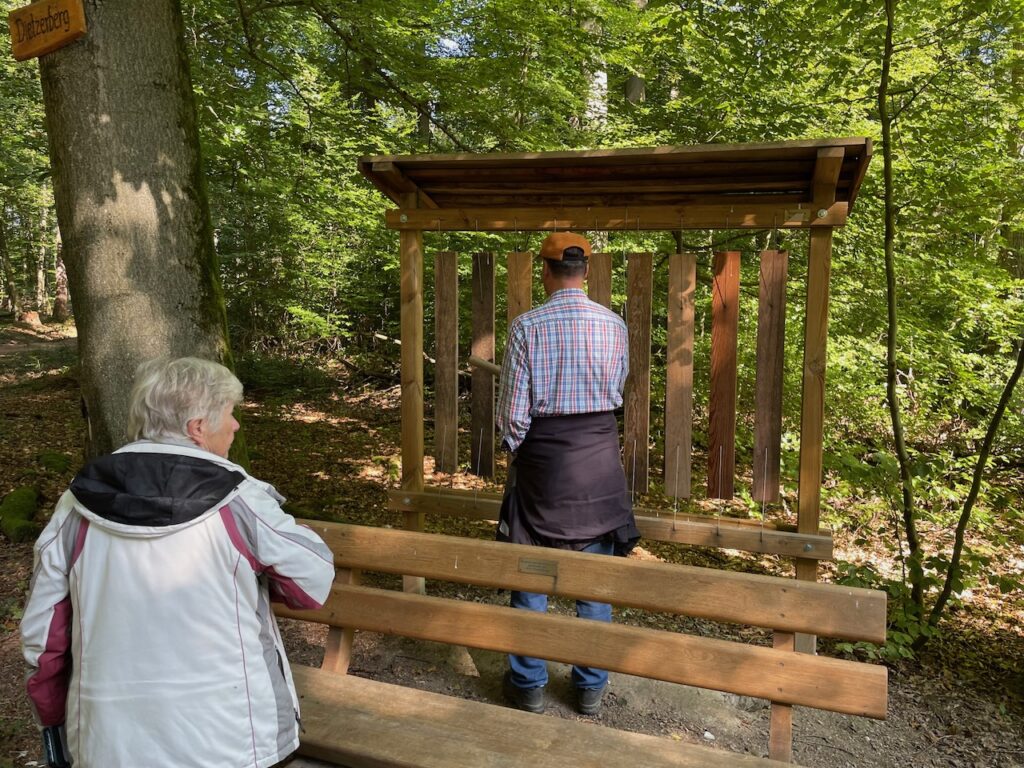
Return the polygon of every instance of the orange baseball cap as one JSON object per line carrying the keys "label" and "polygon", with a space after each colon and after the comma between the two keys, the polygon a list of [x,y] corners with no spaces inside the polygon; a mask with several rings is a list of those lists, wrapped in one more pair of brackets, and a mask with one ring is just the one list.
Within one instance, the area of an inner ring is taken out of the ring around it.
{"label": "orange baseball cap", "polygon": [[[555,261],[569,260],[587,260],[591,254],[591,245],[583,236],[569,232],[556,232],[548,236],[542,243],[539,254],[543,258]],[[582,259],[574,254],[566,256],[565,251],[571,248],[577,248],[582,250],[583,255]]]}

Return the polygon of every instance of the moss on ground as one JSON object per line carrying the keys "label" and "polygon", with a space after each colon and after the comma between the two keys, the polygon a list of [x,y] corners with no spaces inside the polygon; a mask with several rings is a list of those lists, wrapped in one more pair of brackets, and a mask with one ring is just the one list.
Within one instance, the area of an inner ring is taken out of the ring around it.
{"label": "moss on ground", "polygon": [[38,492],[34,487],[23,486],[9,493],[0,504],[0,529],[7,538],[15,542],[24,542],[33,539],[38,533],[39,527],[34,518],[38,510],[39,500]]}

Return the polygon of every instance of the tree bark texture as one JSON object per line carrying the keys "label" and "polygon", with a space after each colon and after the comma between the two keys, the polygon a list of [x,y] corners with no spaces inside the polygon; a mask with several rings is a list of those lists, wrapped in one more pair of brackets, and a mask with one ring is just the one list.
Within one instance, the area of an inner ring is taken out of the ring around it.
{"label": "tree bark texture", "polygon": [[201,173],[196,115],[179,1],[153,0],[141,4],[132,0],[85,0],[88,34],[76,43],[41,58],[40,65],[57,207],[71,296],[75,305],[82,373],[81,383],[89,429],[88,457],[108,452],[125,442],[126,406],[134,372],[139,362],[160,355],[194,355],[230,364],[223,300],[219,284],[208,203]]}
{"label": "tree bark texture", "polygon": [[67,322],[71,316],[71,308],[66,267],[63,260],[63,251],[61,235],[57,228],[54,255],[54,290],[55,294],[52,312],[52,318],[54,322],[61,323]]}

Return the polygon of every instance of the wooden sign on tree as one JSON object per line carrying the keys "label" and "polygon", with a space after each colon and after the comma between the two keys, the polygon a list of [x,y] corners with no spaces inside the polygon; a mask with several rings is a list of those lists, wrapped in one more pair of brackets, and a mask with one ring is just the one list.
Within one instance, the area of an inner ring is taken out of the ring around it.
{"label": "wooden sign on tree", "polygon": [[9,15],[8,20],[12,43],[12,51],[15,59],[21,61],[44,55],[67,45],[83,36],[87,30],[82,0],[41,0],[33,4],[13,11]]}

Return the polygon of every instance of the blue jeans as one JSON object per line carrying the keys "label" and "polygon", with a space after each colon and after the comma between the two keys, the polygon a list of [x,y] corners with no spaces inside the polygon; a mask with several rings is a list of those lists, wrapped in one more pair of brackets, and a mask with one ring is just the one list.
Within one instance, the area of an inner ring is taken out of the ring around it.
{"label": "blue jeans", "polygon": [[[509,654],[510,682],[517,687],[528,689],[546,685],[548,681],[547,663],[543,660],[535,658]],[[608,680],[608,671],[573,665],[572,670],[572,682],[577,688],[588,689],[604,688]],[[510,603],[512,607],[540,612],[546,612],[548,599],[546,594],[512,591]],[[612,613],[610,605],[592,601],[576,600],[577,617],[610,622]],[[611,540],[600,540],[589,545],[582,551],[599,554],[613,555],[613,544]]]}

